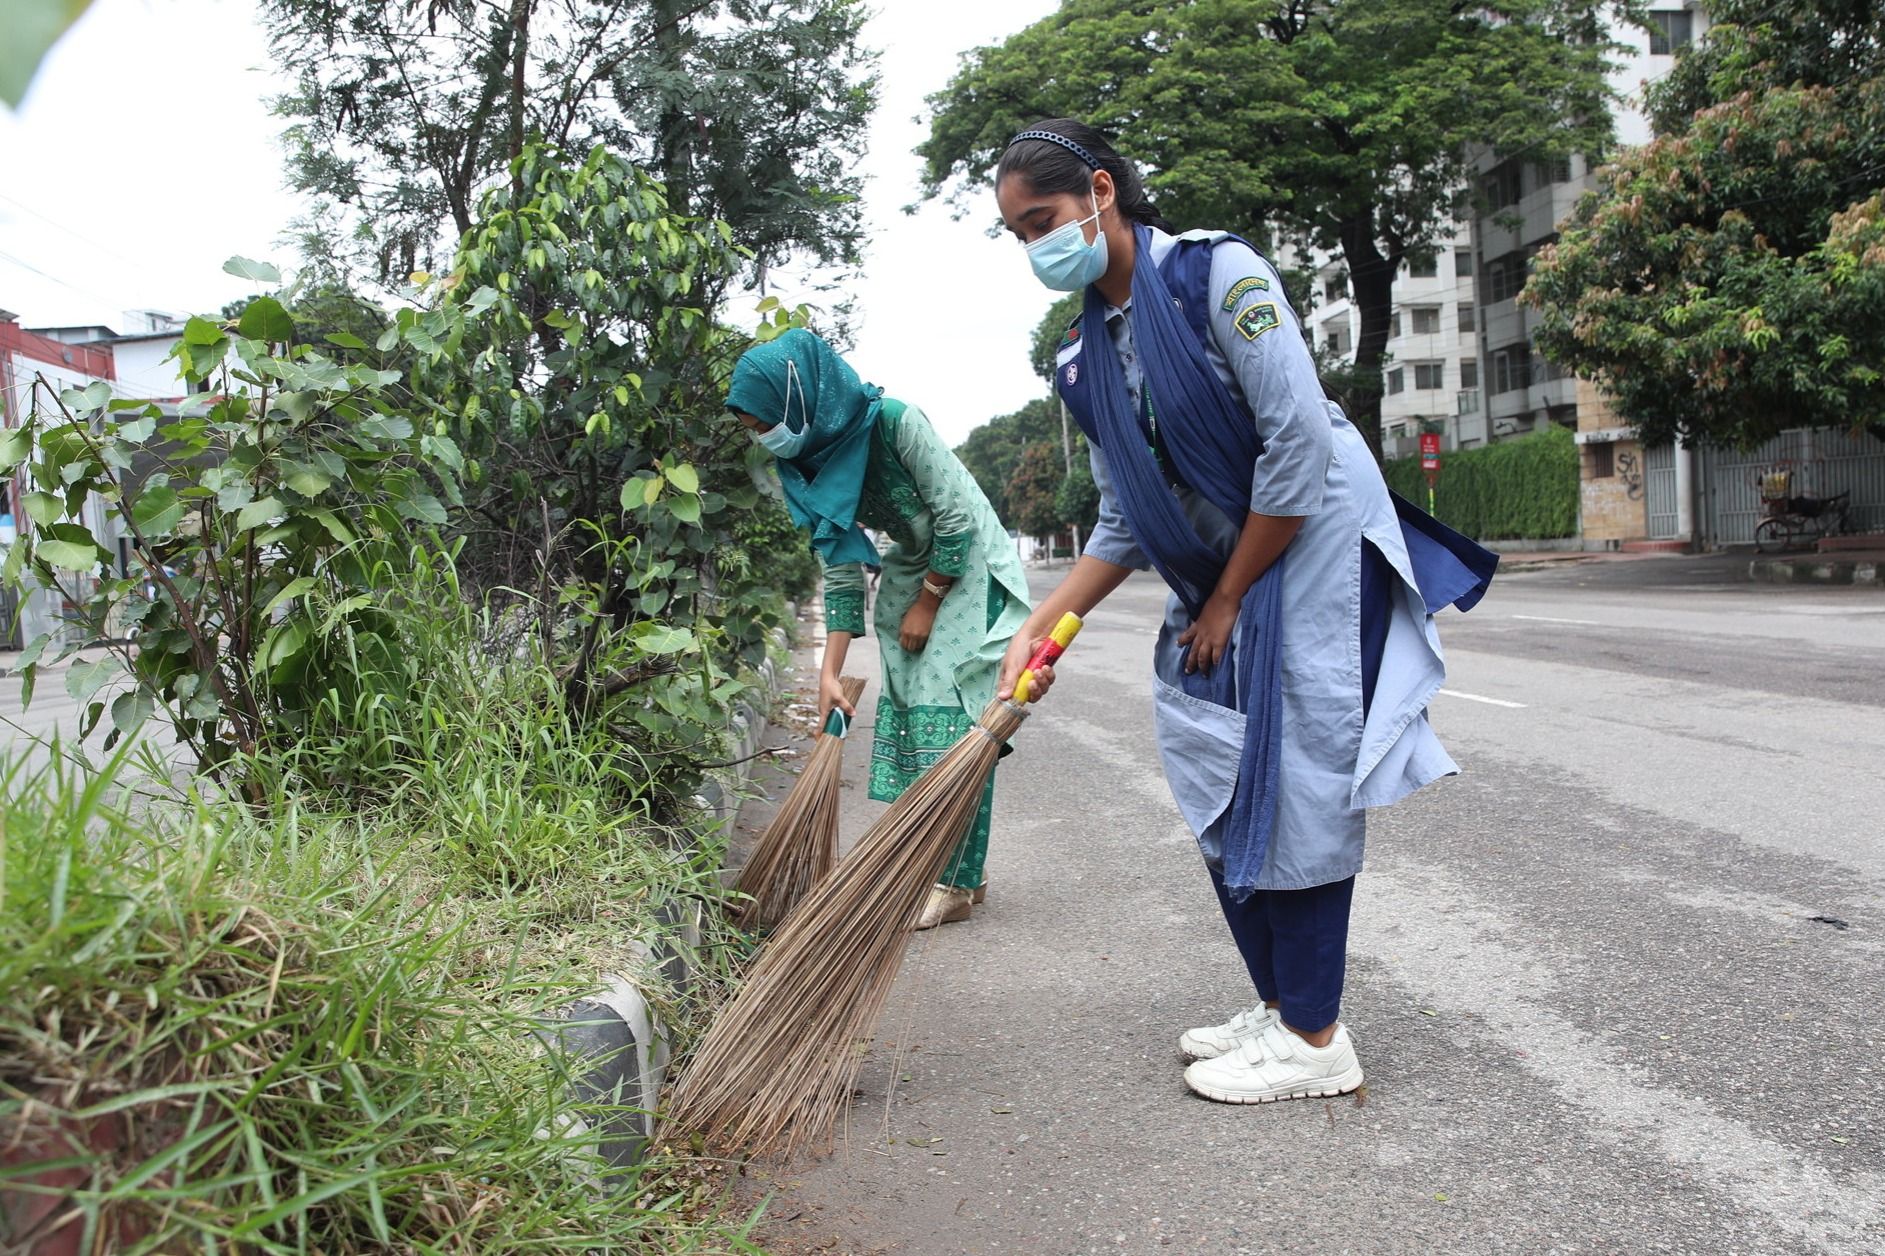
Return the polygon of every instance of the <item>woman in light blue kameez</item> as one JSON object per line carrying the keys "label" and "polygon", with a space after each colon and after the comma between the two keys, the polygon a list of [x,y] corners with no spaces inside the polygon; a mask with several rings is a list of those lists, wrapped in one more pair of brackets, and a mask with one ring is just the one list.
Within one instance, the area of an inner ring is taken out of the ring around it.
{"label": "woman in light blue kameez", "polygon": [[1056,387],[1089,437],[1102,512],[1081,559],[1008,647],[1000,692],[1006,694],[1036,642],[1065,610],[1085,614],[1134,571],[1155,567],[1172,589],[1154,656],[1157,743],[1181,813],[1196,835],[1222,910],[1259,995],[1255,1007],[1180,1036],[1189,1087],[1208,1098],[1240,1104],[1343,1093],[1359,1087],[1364,1075],[1339,1012],[1354,878],[1362,866],[1366,807],[1385,805],[1456,769],[1428,725],[1424,711],[1445,673],[1432,613],[1447,603],[1467,608],[1482,595],[1497,559],[1391,496],[1362,437],[1324,393],[1278,272],[1246,242],[1222,232],[1173,233],[1152,209],[1137,173],[1094,129],[1059,118],[1011,140],[995,176],[1000,211],[1047,287],[1086,293],[1084,310],[1058,351]]}

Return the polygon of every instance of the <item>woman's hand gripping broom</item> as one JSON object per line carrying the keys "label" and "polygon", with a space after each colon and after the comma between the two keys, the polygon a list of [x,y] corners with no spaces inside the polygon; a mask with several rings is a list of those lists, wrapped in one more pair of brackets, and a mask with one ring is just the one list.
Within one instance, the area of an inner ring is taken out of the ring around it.
{"label": "woman's hand gripping broom", "polygon": [[829,876],[815,886],[764,945],[740,992],[721,1010],[671,1093],[660,1141],[697,1140],[700,1146],[730,1153],[787,1153],[826,1139],[849,1099],[881,1009],[890,991],[922,905],[977,808],[1001,749],[1025,718],[1032,671],[1057,659],[1081,628],[1079,616],[1065,615],[1022,674],[1014,700],[996,699],[987,705],[975,726],[888,809]]}

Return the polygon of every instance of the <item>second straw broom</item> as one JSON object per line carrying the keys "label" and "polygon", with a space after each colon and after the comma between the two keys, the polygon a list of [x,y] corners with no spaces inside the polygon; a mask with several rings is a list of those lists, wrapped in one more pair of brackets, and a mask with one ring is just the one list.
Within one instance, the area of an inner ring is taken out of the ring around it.
{"label": "second straw broom", "polygon": [[732,1153],[788,1152],[825,1139],[843,1112],[926,897],[976,812],[1000,751],[1026,717],[1035,671],[1058,658],[1082,626],[1078,615],[1064,615],[1017,681],[1014,700],[991,700],[973,728],[907,789],[835,868],[786,918],[761,951],[739,994],[716,1017],[671,1095],[660,1138],[667,1143],[696,1139],[706,1148]]}
{"label": "second straw broom", "polygon": [[[805,767],[781,803],[742,870],[736,890],[748,897],[737,919],[742,930],[771,929],[835,866],[843,750],[850,723],[841,709],[833,708],[823,731],[817,737]],[[866,684],[860,679],[845,676],[841,681],[845,702],[854,709]]]}

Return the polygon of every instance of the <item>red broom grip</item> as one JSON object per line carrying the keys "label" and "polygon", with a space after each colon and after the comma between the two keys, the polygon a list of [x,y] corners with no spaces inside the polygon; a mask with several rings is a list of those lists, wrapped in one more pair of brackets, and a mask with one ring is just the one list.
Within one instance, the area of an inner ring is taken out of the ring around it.
{"label": "red broom grip", "polygon": [[1013,696],[1015,702],[1024,704],[1029,701],[1034,673],[1042,667],[1050,665],[1061,657],[1083,625],[1081,617],[1071,612],[1063,615],[1053,630],[1032,655],[1016,683]]}

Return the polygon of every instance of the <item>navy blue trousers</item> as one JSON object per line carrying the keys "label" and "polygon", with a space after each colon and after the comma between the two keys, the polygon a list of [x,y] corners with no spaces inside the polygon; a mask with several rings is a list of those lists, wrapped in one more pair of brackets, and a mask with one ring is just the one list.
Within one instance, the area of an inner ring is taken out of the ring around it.
{"label": "navy blue trousers", "polygon": [[[1284,1021],[1293,1028],[1312,1034],[1334,1023],[1338,1018],[1345,976],[1346,942],[1355,878],[1299,890],[1254,892],[1242,905],[1231,901],[1219,871],[1210,869],[1213,885],[1233,937],[1262,1001],[1279,1004]],[[1370,707],[1378,677],[1391,612],[1390,593],[1399,576],[1372,542],[1360,545],[1361,654],[1364,713]]]}
{"label": "navy blue trousers", "polygon": [[1354,878],[1300,890],[1256,891],[1241,905],[1230,900],[1219,872],[1211,870],[1212,881],[1231,933],[1262,1001],[1279,1003],[1283,1020],[1292,1028],[1313,1034],[1338,1020],[1345,975],[1346,947]]}

